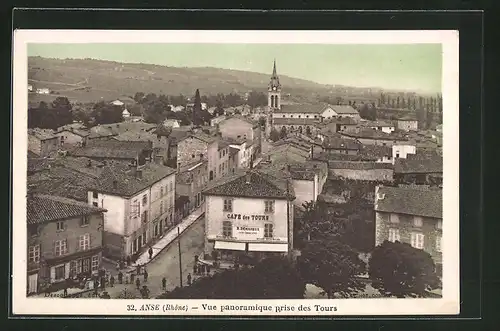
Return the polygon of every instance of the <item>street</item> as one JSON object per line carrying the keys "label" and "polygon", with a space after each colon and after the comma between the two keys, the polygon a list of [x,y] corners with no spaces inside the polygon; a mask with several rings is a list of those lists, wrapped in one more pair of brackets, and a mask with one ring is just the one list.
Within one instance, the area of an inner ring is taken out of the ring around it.
{"label": "street", "polygon": [[[162,286],[162,278],[166,276],[167,284],[167,290],[171,290],[180,284],[178,242],[175,240],[165,249],[151,262],[145,267],[149,275],[147,283],[144,283],[144,279],[142,275],[140,276],[141,286],[147,285],[150,291],[150,298],[154,298],[163,293]],[[194,256],[202,254],[204,242],[204,218],[202,217],[182,233],[180,238],[181,244],[183,285],[187,285],[187,277],[188,273],[193,274]],[[110,294],[111,298],[117,298],[121,292],[125,289],[140,298],[140,293],[135,284],[118,284],[115,280],[115,287],[106,286],[106,291]],[[114,269],[114,266],[110,266],[110,271]],[[113,270],[113,274],[117,273]]]}

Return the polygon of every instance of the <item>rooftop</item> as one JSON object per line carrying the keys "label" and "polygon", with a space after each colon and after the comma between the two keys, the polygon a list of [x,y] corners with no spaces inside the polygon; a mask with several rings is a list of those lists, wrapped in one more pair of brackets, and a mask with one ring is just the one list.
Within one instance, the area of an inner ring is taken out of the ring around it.
{"label": "rooftop", "polygon": [[337,114],[345,115],[350,114],[358,114],[358,111],[351,106],[347,105],[329,105],[329,107],[333,109]]}
{"label": "rooftop", "polygon": [[437,154],[434,156],[430,156],[426,157],[408,158],[407,159],[399,158],[395,160],[394,169],[395,173],[443,173],[443,158]]}
{"label": "rooftop", "polygon": [[395,125],[393,123],[385,121],[378,120],[374,121],[366,120],[362,120],[364,121],[360,121],[359,124],[360,126],[369,127],[394,127]]}
{"label": "rooftop", "polygon": [[365,157],[379,159],[377,158],[388,157],[392,157],[392,148],[388,146],[370,145],[362,145],[361,149],[359,150],[359,154],[360,154]]}
{"label": "rooftop", "polygon": [[53,130],[45,129],[40,129],[37,128],[33,129],[28,129],[28,134],[33,136],[40,140],[46,140],[53,139],[57,139],[57,136],[54,135],[54,131]]}
{"label": "rooftop", "polygon": [[367,129],[363,129],[358,132],[341,132],[341,135],[354,138],[360,138],[380,140],[405,141],[408,139],[404,137],[393,133],[389,134],[379,130]]}
{"label": "rooftop", "polygon": [[287,197],[293,200],[293,188],[288,179],[272,176],[260,170],[254,169],[245,172],[240,170],[236,173],[225,177],[209,185],[203,192],[203,194],[208,195],[236,197],[263,198],[287,199]]}
{"label": "rooftop", "polygon": [[152,149],[144,146],[151,146],[150,143],[144,142],[121,141],[115,140],[113,142],[107,141],[99,141],[99,144],[93,145],[89,145],[85,147],[79,147],[69,151],[69,155],[79,157],[98,158],[121,159],[135,159],[143,151],[147,149]]}
{"label": "rooftop", "polygon": [[424,217],[443,218],[442,213],[442,191],[439,189],[417,188],[387,187],[383,186],[378,188],[378,193],[375,199],[375,210],[381,212],[385,212],[420,216]]}
{"label": "rooftop", "polygon": [[290,104],[282,105],[280,109],[276,109],[273,113],[300,113],[319,114],[323,112],[323,110],[325,110],[328,105],[324,103],[320,103],[318,104]]}
{"label": "rooftop", "polygon": [[62,197],[40,194],[33,194],[33,196],[28,196],[27,201],[27,224],[38,224],[65,219],[73,217],[83,216],[97,213],[106,212],[106,210],[104,209],[91,206],[86,203]]}
{"label": "rooftop", "polygon": [[344,169],[361,170],[384,169],[392,169],[393,165],[390,163],[368,162],[343,161],[333,160],[328,160],[328,169]]}
{"label": "rooftop", "polygon": [[355,141],[351,139],[336,138],[336,137],[327,136],[324,140],[322,146],[326,149],[332,149],[353,150],[359,150],[362,146]]}

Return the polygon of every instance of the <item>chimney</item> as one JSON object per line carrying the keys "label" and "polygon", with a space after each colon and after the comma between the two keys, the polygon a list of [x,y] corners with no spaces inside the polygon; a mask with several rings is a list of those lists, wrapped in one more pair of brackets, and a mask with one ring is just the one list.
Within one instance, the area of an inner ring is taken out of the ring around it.
{"label": "chimney", "polygon": [[248,171],[246,173],[246,184],[250,184],[251,182],[251,173],[252,172]]}
{"label": "chimney", "polygon": [[92,165],[92,163],[90,159],[89,159],[87,163],[87,167],[91,167]]}
{"label": "chimney", "polygon": [[118,183],[119,182],[115,179],[114,181],[113,179],[113,189],[117,189]]}
{"label": "chimney", "polygon": [[133,162],[129,164],[130,172],[134,177],[137,170],[137,167],[135,163]]}

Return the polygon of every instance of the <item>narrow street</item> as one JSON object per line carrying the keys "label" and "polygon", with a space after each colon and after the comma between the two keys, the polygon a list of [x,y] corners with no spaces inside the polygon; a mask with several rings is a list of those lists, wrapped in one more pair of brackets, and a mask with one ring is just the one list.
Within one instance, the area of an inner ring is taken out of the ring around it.
{"label": "narrow street", "polygon": [[[180,285],[179,262],[178,241],[175,240],[146,266],[149,275],[147,283],[144,283],[144,277],[140,275],[141,287],[146,284],[150,290],[150,298],[154,298],[163,293],[162,286],[162,278],[166,276],[167,282],[167,290],[171,290]],[[202,217],[193,224],[181,234],[180,243],[181,241],[181,252],[183,284],[185,286],[187,282],[187,275],[193,272],[194,256],[202,254],[204,242],[204,218]],[[125,288],[132,293],[138,298],[141,298],[140,293],[135,284],[121,285],[115,282],[115,286],[106,288],[112,299],[116,298]]]}

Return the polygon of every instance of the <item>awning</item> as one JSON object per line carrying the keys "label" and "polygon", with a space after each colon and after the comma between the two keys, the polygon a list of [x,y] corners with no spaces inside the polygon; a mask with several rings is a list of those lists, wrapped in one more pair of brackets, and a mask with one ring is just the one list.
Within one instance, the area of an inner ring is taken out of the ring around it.
{"label": "awning", "polygon": [[245,243],[236,242],[216,241],[214,247],[214,249],[233,250],[245,251]]}
{"label": "awning", "polygon": [[287,252],[288,250],[288,244],[284,243],[275,244],[267,243],[249,243],[249,247],[248,249],[249,251],[268,252]]}

